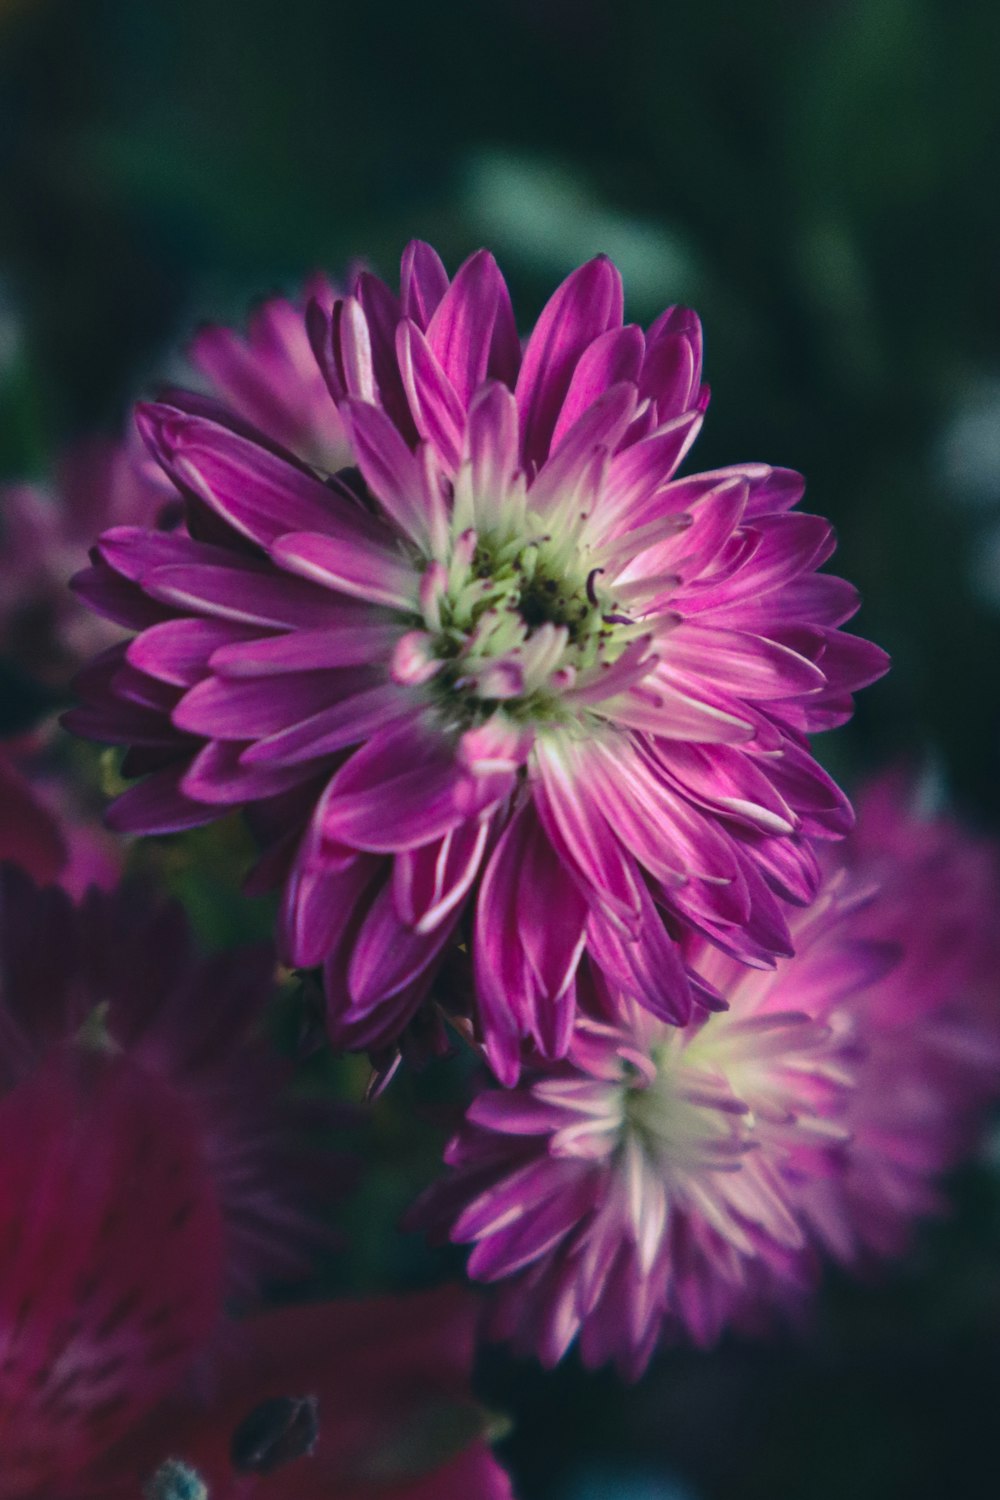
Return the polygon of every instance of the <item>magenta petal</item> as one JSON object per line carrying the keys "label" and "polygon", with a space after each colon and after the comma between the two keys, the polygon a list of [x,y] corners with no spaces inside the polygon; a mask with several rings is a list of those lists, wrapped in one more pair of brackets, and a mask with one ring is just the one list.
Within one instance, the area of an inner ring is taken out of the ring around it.
{"label": "magenta petal", "polygon": [[641,330],[634,324],[619,328],[611,328],[592,342],[576,365],[552,435],[551,446],[554,451],[576,422],[611,388],[623,382],[635,384],[643,358],[644,340]]}
{"label": "magenta petal", "polygon": [[[299,307],[279,296],[260,305],[251,317],[248,337],[244,339],[228,328],[209,326],[199,331],[189,349],[191,360],[227,406],[264,434],[300,455],[332,468],[339,468],[344,450],[342,429],[311,348],[304,314]],[[315,296],[325,313],[334,299],[330,287],[317,284]]]}
{"label": "magenta petal", "polygon": [[535,1214],[542,1204],[550,1200],[557,1185],[564,1186],[567,1178],[580,1170],[563,1163],[556,1165],[548,1158],[543,1157],[530,1160],[513,1171],[501,1183],[488,1183],[484,1190],[476,1194],[470,1182],[470,1197],[452,1226],[451,1239],[459,1244],[495,1235],[505,1235],[508,1228]]}
{"label": "magenta petal", "polygon": [[[805,621],[820,627],[837,627],[852,617],[860,607],[860,596],[855,586],[843,579],[827,574],[807,574],[783,583],[776,598],[761,601],[757,627],[765,613],[776,612],[780,618],[792,621]],[[725,606],[714,614],[720,623],[725,623]],[[753,614],[747,617],[753,622]]]}
{"label": "magenta petal", "polygon": [[190,733],[231,740],[249,740],[259,735],[268,735],[304,720],[328,705],[337,695],[331,673],[313,672],[292,675],[277,680],[208,678],[188,691],[174,710],[174,724]]}
{"label": "magenta petal", "polygon": [[371,348],[371,360],[378,400],[408,444],[412,445],[417,435],[409,410],[395,352],[395,331],[400,318],[400,308],[398,300],[380,279],[364,271],[357,279],[356,295],[366,318]]}
{"label": "magenta petal", "polygon": [[[153,711],[156,715],[165,717],[169,715],[179,698],[178,690],[172,685],[157,679],[138,670],[127,659],[112,675],[110,681],[110,692],[121,702],[133,703]],[[86,681],[86,672],[81,675],[81,684]]]}
{"label": "magenta petal", "polygon": [[345,990],[342,972],[342,959],[336,953],[324,964],[324,989],[327,999],[327,1030],[332,1046],[339,1052],[390,1052],[396,1048],[426,999],[437,969],[437,959],[430,962],[425,970],[410,984],[388,996],[381,997],[377,1004],[369,1008],[353,1005]]}
{"label": "magenta petal", "polygon": [[622,850],[614,833],[588,794],[578,782],[579,767],[566,746],[556,747],[541,739],[536,746],[535,755],[540,774],[535,799],[540,819],[553,843],[591,895],[624,920],[635,920],[639,910],[639,893],[632,860]]}
{"label": "magenta petal", "polygon": [[783,900],[796,905],[807,905],[815,896],[822,878],[817,854],[809,843],[765,836],[747,838],[747,853],[752,866],[758,869],[770,888]]}
{"label": "magenta petal", "polygon": [[692,1004],[691,990],[679,948],[667,932],[663,920],[644,885],[640,884],[641,917],[634,936],[626,935],[599,913],[591,913],[587,931],[588,951],[610,980],[659,1018],[672,1024],[683,1025],[690,1019]]}
{"label": "magenta petal", "polygon": [[709,748],[661,739],[650,745],[658,769],[692,801],[724,813],[737,821],[768,834],[786,835],[796,830],[795,814],[778,792],[764,769],[756,766],[750,757],[729,746],[717,745]]}
{"label": "magenta petal", "polygon": [[577,1224],[583,1209],[590,1206],[591,1186],[584,1178],[574,1190],[552,1193],[532,1212],[519,1216],[512,1227],[480,1241],[469,1257],[468,1274],[477,1280],[490,1281],[510,1275],[537,1259],[571,1231]]}
{"label": "magenta petal", "polygon": [[348,296],[334,305],[332,341],[343,391],[346,396],[370,403],[377,399],[370,329],[363,309],[357,298]]}
{"label": "magenta petal", "polygon": [[388,881],[381,889],[365,919],[353,946],[348,971],[348,984],[353,1006],[363,1010],[370,1009],[381,1000],[404,989],[420,976],[437,957],[452,931],[456,917],[439,923],[431,933],[420,933],[400,922],[391,885]]}
{"label": "magenta petal", "polygon": [[70,578],[70,586],[81,601],[103,617],[132,630],[141,630],[169,618],[169,611],[142,592],[139,588],[100,561],[95,565],[82,570]]}
{"label": "magenta petal", "polygon": [[640,526],[668,510],[673,514],[687,508],[679,499],[657,494],[669,481],[700,430],[702,418],[698,412],[680,415],[648,437],[618,452],[613,460],[600,510],[600,518],[606,534],[612,535],[618,532]]}
{"label": "magenta petal", "polygon": [[459,779],[448,745],[436,730],[413,721],[377,731],[346,763],[333,779],[324,815],[324,832],[328,838],[359,848],[389,853],[429,843],[466,820],[457,798]]}
{"label": "magenta petal", "polygon": [[388,655],[399,636],[399,626],[378,621],[378,616],[353,603],[330,601],[328,625],[322,630],[305,630],[267,637],[239,635],[228,625],[229,644],[220,644],[211,655],[211,670],[215,675],[230,678],[267,677],[330,668],[359,666]]}
{"label": "magenta petal", "polygon": [[172,729],[168,720],[158,719],[129,705],[113,702],[99,708],[84,704],[63,714],[60,723],[73,733],[106,745],[128,745],[154,750],[176,750],[179,736]]}
{"label": "magenta petal", "polygon": [[400,851],[394,862],[394,897],[401,920],[421,932],[432,931],[466,896],[479,870],[490,828],[489,819],[469,820],[452,829],[440,839],[417,848]]}
{"label": "magenta petal", "polygon": [[119,834],[169,834],[201,826],[218,818],[221,812],[218,808],[195,802],[182,791],[181,786],[187,767],[186,763],[180,766],[171,766],[153,773],[121,795],[111,804],[106,815],[107,825]]}
{"label": "magenta petal", "polygon": [[343,382],[337,360],[337,352],[334,346],[334,327],[336,303],[329,307],[318,299],[312,297],[306,305],[305,326],[311,350],[329,392],[335,403],[345,395]]}
{"label": "magenta petal", "polygon": [[424,476],[416,458],[386,414],[377,407],[349,400],[344,406],[350,425],[356,461],[372,494],[399,529],[425,552],[443,553],[447,535],[448,517],[440,487],[430,486],[425,491]]}
{"label": "magenta petal", "polygon": [[[537,981],[541,998],[538,1007],[541,1028],[541,1011],[566,993],[574,976],[583,946],[587,904],[581,892],[567,881],[559,856],[537,820],[532,820],[532,832],[524,850],[521,871],[522,944],[528,964]],[[551,893],[559,888],[563,881],[558,901],[551,901]]]}
{"label": "magenta petal", "polygon": [[256,627],[245,627],[225,621],[208,619],[181,619],[169,621],[146,630],[129,644],[127,653],[128,661],[143,672],[178,687],[189,687],[208,674],[208,662],[213,652],[231,645],[252,641],[257,646],[263,645]]}
{"label": "magenta petal", "polygon": [[788,510],[802,498],[805,486],[804,478],[795,471],[761,464],[749,464],[718,472],[742,472],[748,479],[750,492],[747,509],[748,520],[760,515]]}
{"label": "magenta petal", "polygon": [[498,1079],[508,1085],[516,1082],[520,1069],[519,1035],[532,1034],[535,1024],[534,993],[536,986],[531,983],[513,916],[518,912],[518,879],[523,853],[532,837],[536,817],[528,804],[513,817],[495,847],[486,868],[476,905],[473,951],[479,1015],[487,1056]]}
{"label": "magenta petal", "polygon": [[321,964],[338,944],[357,907],[382,867],[382,861],[367,855],[356,855],[345,868],[332,872],[308,869],[301,859],[295,862],[285,884],[279,918],[279,937],[281,953],[287,963],[296,967],[309,968]]}
{"label": "magenta petal", "polygon": [[280,567],[327,587],[371,602],[406,611],[415,611],[417,607],[418,581],[415,572],[387,548],[362,547],[356,548],[345,547],[342,541],[326,535],[306,532],[283,536],[271,547],[271,555]]}
{"label": "magenta petal", "polygon": [[[625,430],[635,410],[635,388],[626,382],[611,388],[594,401],[567,432],[541,468],[530,492],[532,506],[543,514],[558,507],[568,494],[578,493],[580,473],[586,472],[587,462],[599,447],[611,449]],[[582,494],[580,500],[588,510],[594,506],[593,494]]]}
{"label": "magenta petal", "polygon": [[490,357],[493,332],[503,281],[495,260],[489,252],[480,250],[466,260],[456,274],[426,328],[427,341],[463,407],[468,407],[471,397],[486,376]]}
{"label": "magenta petal", "polygon": [[331,617],[329,592],[301,580],[282,576],[265,566],[234,557],[219,565],[193,564],[153,567],[143,578],[143,586],[154,598],[179,610],[272,630],[312,629],[325,627]]}
{"label": "magenta petal", "polygon": [[547,1103],[529,1093],[488,1089],[476,1096],[467,1111],[467,1119],[485,1129],[513,1135],[548,1135],[564,1123],[563,1111],[559,1105]]}
{"label": "magenta petal", "polygon": [[516,404],[512,393],[499,383],[489,382],[474,398],[470,407],[466,431],[467,453],[471,466],[473,492],[477,498],[494,498],[494,505],[508,490],[519,467],[518,420]]}
{"label": "magenta petal", "polygon": [[[779,612],[782,618],[795,601],[792,591],[796,583],[838,584],[842,581],[806,571],[818,567],[828,556],[833,537],[830,524],[817,517],[797,513],[763,518],[749,533],[756,543],[737,572],[717,579],[710,577],[691,594],[691,605],[698,613],[710,608],[719,618],[719,623],[740,622],[745,615],[751,622],[756,611],[771,622]],[[810,618],[809,613],[797,612],[793,617],[800,620]],[[780,589],[776,599],[767,596]]]}
{"label": "magenta petal", "polygon": [[675,667],[695,685],[701,677],[714,686],[752,700],[782,699],[821,691],[825,685],[824,673],[797,653],[758,636],[683,621],[662,643],[660,648],[667,668]]}
{"label": "magenta petal", "polygon": [[590,344],[608,330],[621,325],[623,305],[622,281],[614,265],[604,257],[598,257],[572,273],[549,299],[526,346],[515,392],[521,417],[524,457],[537,465],[546,457],[560,411],[570,386],[576,364]]}
{"label": "magenta petal", "polygon": [[819,664],[831,692],[836,695],[846,692],[852,692],[877,680],[887,672],[891,664],[889,656],[875,644],[842,631],[827,634]]}
{"label": "magenta petal", "polygon": [[256,741],[243,752],[243,764],[249,766],[293,767],[359,743],[385,726],[413,713],[413,703],[396,683],[379,683],[351,694],[290,726]]}
{"label": "magenta petal", "polygon": [[102,533],[96,545],[97,554],[105,564],[123,577],[143,584],[150,572],[161,566],[180,565],[222,565],[231,557],[227,549],[194,540],[183,532],[169,533],[149,530],[135,526],[115,526]]}
{"label": "magenta petal", "polygon": [[755,725],[752,713],[747,706],[705,688],[703,676],[683,674],[663,665],[640,681],[626,685],[624,691],[600,703],[601,711],[618,724],[666,738],[707,744],[722,743],[746,743],[754,739]]}
{"label": "magenta petal", "polygon": [[624,739],[619,743],[606,745],[599,742],[588,748],[586,773],[594,795],[620,839],[647,871],[663,882],[684,881],[693,877],[705,877],[724,886],[735,878],[737,871],[729,837],[672,790],[636,746]]}
{"label": "magenta petal", "polygon": [[241,745],[217,740],[207,745],[195,756],[181,782],[181,789],[184,795],[198,802],[225,805],[237,805],[275,796],[298,784],[303,778],[303,773],[296,770],[277,769],[270,767],[248,767],[240,761]]}
{"label": "magenta petal", "polygon": [[839,838],[849,832],[854,822],[851,806],[846,796],[827,773],[819,766],[807,749],[788,741],[779,757],[775,757],[768,767],[768,773],[776,788],[788,805],[795,808],[800,817],[803,834],[820,838]]}
{"label": "magenta petal", "polygon": [[177,485],[200,499],[239,533],[265,548],[286,531],[325,530],[359,540],[374,533],[374,528],[358,511],[350,512],[336,493],[311,474],[265,448],[213,422],[180,414],[170,406],[143,408],[146,423],[155,429],[157,449]]}
{"label": "magenta petal", "polygon": [[408,317],[422,330],[426,330],[435,311],[447,290],[449,282],[446,270],[437,253],[429,244],[416,240],[408,244],[403,254],[401,265],[401,303],[404,316]]}
{"label": "magenta petal", "polygon": [[646,355],[639,381],[640,393],[655,403],[659,421],[663,422],[694,407],[698,401],[701,376],[702,338],[700,322],[696,314],[684,308],[673,308],[668,317],[659,319],[649,330],[646,343]]}
{"label": "magenta petal", "polygon": [[464,420],[464,409],[449,379],[424,336],[414,324],[403,321],[397,331],[397,352],[404,385],[413,419],[420,435],[429,442],[448,471],[454,474],[460,461]]}

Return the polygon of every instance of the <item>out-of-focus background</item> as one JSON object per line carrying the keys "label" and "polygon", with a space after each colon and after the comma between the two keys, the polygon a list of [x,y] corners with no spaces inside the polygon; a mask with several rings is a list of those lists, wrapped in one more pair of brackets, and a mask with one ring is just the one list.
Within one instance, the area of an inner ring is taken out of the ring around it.
{"label": "out-of-focus background", "polygon": [[[700,0],[514,0],[347,4],[318,0],[0,0],[0,479],[43,477],[61,447],[95,428],[119,430],[131,394],[178,369],[177,350],[200,319],[240,321],[253,298],[361,257],[392,279],[402,245],[415,234],[433,240],[451,266],[482,243],[498,253],[525,327],[557,280],[593,252],[608,251],[624,272],[632,318],[648,320],[670,301],[693,303],[704,317],[713,402],[698,450],[699,467],[759,458],[804,470],[810,508],[835,519],[842,537],[837,567],[864,590],[861,629],[892,651],[893,675],[862,696],[855,722],[819,751],[845,781],[896,753],[923,754],[970,820],[996,828],[1000,810],[1000,8],[980,0]],[[730,1341],[714,1354],[666,1353],[637,1390],[569,1366],[552,1377],[493,1355],[483,1363],[482,1390],[516,1425],[504,1449],[526,1500],[886,1500],[991,1495],[1000,1382],[1000,1170],[987,1157],[956,1183],[956,1217],[923,1233],[909,1262],[875,1287],[829,1286],[810,1334],[762,1346]],[[368,1285],[429,1275],[427,1253],[362,1233],[349,1276]],[[31,692],[6,662],[1,681],[30,708]],[[391,1120],[380,1150],[392,1162]]]}

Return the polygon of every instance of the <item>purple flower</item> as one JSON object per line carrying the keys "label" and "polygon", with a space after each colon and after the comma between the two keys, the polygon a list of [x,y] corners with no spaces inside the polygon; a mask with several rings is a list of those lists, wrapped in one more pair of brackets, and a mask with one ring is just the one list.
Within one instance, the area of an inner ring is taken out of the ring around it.
{"label": "purple flower", "polygon": [[[468,1271],[477,1280],[498,1283],[492,1331],[552,1365],[575,1339],[588,1366],[614,1360],[628,1376],[638,1377],[660,1340],[683,1337],[708,1345],[729,1322],[756,1324],[812,1287],[822,1248],[850,1264],[900,1252],[916,1219],[940,1206],[938,1179],[970,1148],[996,1086],[1000,1059],[1000,1005],[996,925],[977,920],[1000,895],[995,849],[974,843],[946,819],[924,827],[881,787],[865,799],[866,822],[852,850],[856,872],[831,871],[815,905],[792,924],[797,953],[771,973],[747,970],[717,951],[702,955],[703,970],[729,1001],[729,1011],[669,1029],[631,1001],[594,990],[593,1009],[619,1019],[581,1019],[566,1062],[526,1078],[517,1090],[481,1092],[446,1154],[452,1174],[427,1194],[415,1217],[473,1248]],[[938,900],[943,877],[960,874],[966,910]],[[939,961],[919,968],[910,960],[933,952]]]}
{"label": "purple flower", "polygon": [[605,258],[583,265],[555,292],[521,352],[506,284],[486,251],[467,260],[451,283],[430,247],[414,243],[404,255],[400,298],[367,272],[327,311],[313,303],[310,329],[330,389],[330,432],[349,432],[354,468],[321,474],[217,406],[180,395],[140,413],[148,445],[186,500],[190,535],[165,537],[129,527],[105,533],[77,587],[99,611],[140,632],[132,643],[97,660],[79,682],[85,705],[68,719],[80,734],[129,746],[125,774],[150,774],[111,810],[117,828],[153,833],[183,829],[251,804],[268,848],[262,878],[283,879],[282,956],[299,968],[324,964],[332,1036],[353,1049],[391,1044],[417,1013],[447,952],[463,941],[474,956],[477,1031],[499,1078],[514,1081],[525,1037],[553,1060],[570,1046],[581,956],[660,1019],[679,1024],[719,997],[686,960],[679,938],[694,931],[747,964],[768,966],[792,945],[781,901],[809,902],[820,879],[813,841],[841,837],[852,821],[847,801],[811,758],[805,734],[846,720],[853,690],[885,670],[883,653],[838,629],[858,605],[851,585],[815,571],[834,548],[827,522],[791,511],[803,488],[798,476],[757,463],[676,479],[707,405],[696,316],[671,308],[646,331],[623,323],[621,278]]}

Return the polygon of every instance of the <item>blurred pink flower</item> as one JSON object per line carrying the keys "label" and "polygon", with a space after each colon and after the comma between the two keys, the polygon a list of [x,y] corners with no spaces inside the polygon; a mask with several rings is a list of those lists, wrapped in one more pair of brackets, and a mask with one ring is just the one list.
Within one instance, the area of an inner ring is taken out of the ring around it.
{"label": "blurred pink flower", "polygon": [[301,1155],[298,1135],[304,1120],[300,1107],[282,1098],[290,1068],[259,1035],[262,1011],[274,992],[274,951],[266,944],[202,956],[179,904],[153,899],[141,883],[125,884],[110,892],[92,889],[75,905],[60,888],[40,890],[19,871],[7,865],[0,872],[0,1077],[13,1082],[27,1077],[53,1051],[93,1042],[100,1055],[123,1056],[137,1073],[160,1078],[174,1099],[177,1118],[191,1115],[220,1200],[226,1227],[229,1284],[245,1291],[263,1275],[298,1269],[316,1228],[296,1204],[310,1184],[299,1180],[292,1159]]}
{"label": "blurred pink flower", "polygon": [[1000,938],[995,918],[1000,887],[995,847],[972,839],[949,819],[918,820],[897,783],[881,782],[864,795],[860,828],[848,851],[852,872],[831,868],[819,899],[792,923],[796,953],[773,972],[748,971],[718,951],[701,953],[698,965],[729,1002],[729,1011],[669,1029],[595,977],[590,1015],[578,1024],[567,1062],[529,1077],[518,1090],[482,1092],[445,1156],[453,1170],[418,1206],[417,1219],[474,1248],[468,1264],[473,1278],[498,1283],[492,1329],[552,1365],[575,1339],[588,1366],[611,1360],[635,1378],[663,1338],[686,1337],[708,1345],[729,1322],[756,1322],[813,1286],[821,1247],[848,1263],[902,1252],[914,1221],[941,1206],[939,1178],[973,1146],[987,1106],[1000,1092]]}
{"label": "blurred pink flower", "polygon": [[282,1101],[286,1067],[253,1033],[273,982],[273,957],[266,947],[199,959],[179,907],[152,904],[139,889],[91,890],[77,906],[61,889],[38,890],[22,871],[0,867],[0,1114],[7,1143],[0,1174],[0,1497],[68,1495],[70,1481],[186,1379],[219,1329],[225,1296],[254,1293],[263,1277],[301,1272],[321,1233],[303,1209],[314,1190],[301,1142],[302,1108]]}
{"label": "blurred pink flower", "polygon": [[[271,1495],[286,1500],[478,1500],[511,1500],[511,1485],[483,1439],[487,1420],[470,1393],[475,1308],[471,1295],[453,1287],[431,1292],[271,1311],[237,1324],[221,1342],[201,1393],[165,1404],[123,1441],[95,1471],[66,1492],[66,1500],[134,1500],[138,1487],[168,1458],[180,1459],[202,1476],[212,1500],[250,1500]],[[264,1403],[308,1396],[314,1398],[316,1440],[311,1453],[289,1458],[270,1473],[233,1464],[233,1436]]]}
{"label": "blurred pink flower", "polygon": [[904,1254],[918,1219],[947,1209],[939,1179],[974,1150],[986,1112],[1000,1094],[1000,855],[993,840],[973,836],[945,812],[921,812],[915,782],[901,770],[872,780],[860,797],[858,827],[847,848],[854,878],[877,885],[878,898],[857,914],[858,933],[897,944],[901,959],[867,996],[863,1015],[867,1049],[845,1117],[852,1144],[844,1173],[810,1185],[804,1200],[814,1231],[828,1252],[848,1264]]}
{"label": "blurred pink flower", "polygon": [[850,584],[815,572],[834,548],[827,522],[791,511],[803,491],[799,476],[756,463],[680,479],[675,474],[704,417],[700,325],[692,312],[670,308],[647,331],[623,323],[621,277],[603,257],[580,268],[552,295],[522,353],[507,288],[491,255],[473,255],[450,282],[434,251],[418,242],[403,255],[400,298],[367,272],[331,307],[311,304],[309,325],[336,408],[330,433],[348,432],[355,467],[323,478],[236,415],[181,392],[139,414],[147,444],[186,501],[189,534],[166,536],[127,526],[105,532],[76,588],[102,614],[140,633],[84,670],[78,685],[85,704],[66,720],[81,735],[129,746],[124,773],[147,776],[112,808],[114,827],[148,834],[192,827],[242,804],[280,834],[261,876],[284,880],[282,956],[299,968],[324,964],[331,1033],[341,1047],[389,1046],[417,1013],[449,948],[465,940],[475,959],[477,1029],[497,1076],[512,1083],[526,1036],[551,1061],[570,1046],[581,954],[660,1019],[679,1024],[721,1002],[675,939],[694,930],[748,964],[767,966],[791,947],[782,901],[808,903],[820,879],[813,844],[848,830],[850,806],[810,756],[805,734],[846,720],[853,690],[886,669],[881,651],[839,629],[859,602]]}

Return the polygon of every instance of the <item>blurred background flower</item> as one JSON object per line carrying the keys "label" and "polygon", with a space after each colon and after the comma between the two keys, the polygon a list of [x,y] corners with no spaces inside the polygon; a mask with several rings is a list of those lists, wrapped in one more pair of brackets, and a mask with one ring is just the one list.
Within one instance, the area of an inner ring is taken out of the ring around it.
{"label": "blurred background flower", "polygon": [[[59,457],[96,432],[119,434],[135,391],[182,375],[170,357],[203,318],[243,329],[250,299],[278,288],[291,297],[316,266],[337,277],[358,253],[388,274],[411,235],[433,239],[451,267],[486,240],[501,254],[526,327],[556,278],[593,252],[610,251],[625,270],[629,317],[645,319],[674,299],[697,306],[706,326],[707,366],[721,399],[699,446],[699,467],[776,455],[808,477],[807,506],[839,526],[838,570],[862,587],[861,633],[890,649],[894,673],[863,696],[854,723],[817,747],[843,785],[900,749],[929,746],[952,798],[969,820],[994,831],[1000,821],[1000,562],[995,555],[997,382],[1000,377],[1000,108],[996,87],[1000,9],[935,0],[770,0],[743,9],[715,0],[696,7],[642,0],[503,0],[480,16],[461,0],[418,9],[390,0],[352,7],[323,0],[183,0],[25,0],[0,6],[0,480],[49,485]],[[919,1235],[902,1268],[873,1286],[828,1285],[810,1342],[726,1343],[710,1357],[672,1353],[630,1392],[569,1362],[552,1377],[492,1355],[482,1370],[483,1390],[517,1422],[506,1447],[525,1500],[546,1500],[573,1485],[628,1495],[644,1475],[678,1474],[701,1499],[893,1500],[979,1492],[994,1469],[992,1430],[1000,1364],[1000,1173],[991,1157],[957,1177],[955,1217]],[[420,1283],[435,1271],[420,1243],[392,1236],[396,1213],[433,1171],[434,1150],[409,1123],[441,1109],[424,1080],[404,1077],[389,1092],[372,1139],[350,1247],[323,1275],[325,1290]],[[140,854],[188,904],[195,924],[216,943],[268,932],[272,919],[235,898],[248,851],[230,827]],[[36,729],[66,688],[0,650],[3,731]],[[321,1053],[307,1069],[312,1085],[347,1084]]]}

